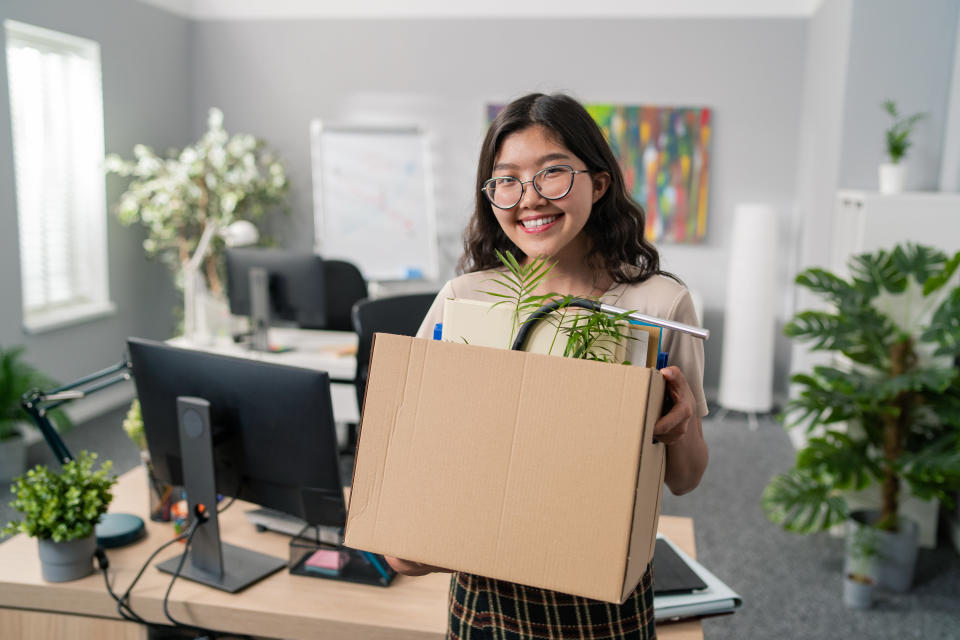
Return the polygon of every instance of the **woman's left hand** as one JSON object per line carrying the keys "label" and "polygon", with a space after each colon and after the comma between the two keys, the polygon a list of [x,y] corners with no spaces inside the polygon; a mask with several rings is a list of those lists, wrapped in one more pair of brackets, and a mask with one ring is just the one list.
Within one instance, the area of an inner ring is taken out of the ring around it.
{"label": "woman's left hand", "polygon": [[673,407],[657,421],[654,427],[654,439],[667,445],[675,444],[686,435],[691,419],[695,414],[696,405],[692,391],[682,371],[677,366],[669,366],[660,370],[667,382],[667,389],[673,402]]}

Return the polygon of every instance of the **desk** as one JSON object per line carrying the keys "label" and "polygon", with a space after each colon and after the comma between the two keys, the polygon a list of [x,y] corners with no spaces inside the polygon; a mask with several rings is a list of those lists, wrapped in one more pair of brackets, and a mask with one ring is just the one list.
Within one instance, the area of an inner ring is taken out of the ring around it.
{"label": "desk", "polygon": [[[284,570],[234,595],[179,579],[171,592],[170,611],[177,619],[209,628],[260,636],[300,639],[440,640],[445,636],[449,574],[435,574],[414,578],[399,575],[388,589],[293,575]],[[36,541],[19,534],[0,545],[0,627],[4,640],[88,638],[127,640],[143,640],[147,634],[139,625],[120,621],[99,573],[68,583],[46,583],[41,579]],[[257,533],[243,515],[250,505],[238,501],[220,517],[223,540],[287,558],[289,538],[275,533]],[[147,521],[148,537],[137,544],[109,551],[111,581],[116,591],[124,591],[148,554],[172,535],[170,525]],[[166,624],[161,603],[171,576],[150,568],[144,574],[130,598],[134,610],[148,620]],[[123,475],[115,489],[113,511],[137,513],[146,518],[146,476],[141,467]],[[692,519],[662,516],[659,529],[691,556],[695,550]],[[663,640],[688,640],[703,639],[699,621],[660,626],[658,633]],[[159,556],[159,561],[177,555],[179,551],[172,548]]]}
{"label": "desk", "polygon": [[260,352],[249,349],[246,345],[235,343],[229,336],[218,336],[209,343],[198,343],[181,336],[168,341],[169,345],[224,355],[300,367],[328,372],[331,379],[331,394],[335,419],[339,423],[359,423],[359,412],[357,407],[355,386],[357,334],[350,332],[328,331],[291,328],[270,328],[270,344],[293,347],[293,350],[281,353]]}

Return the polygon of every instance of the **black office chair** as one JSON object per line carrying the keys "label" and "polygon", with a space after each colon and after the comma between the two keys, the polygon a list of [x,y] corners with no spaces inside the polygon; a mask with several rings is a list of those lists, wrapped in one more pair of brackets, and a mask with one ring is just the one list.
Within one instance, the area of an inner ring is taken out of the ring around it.
{"label": "black office chair", "polygon": [[358,336],[357,360],[357,371],[355,380],[358,408],[362,411],[364,394],[367,380],[372,343],[374,333],[381,332],[409,336],[415,335],[437,293],[422,293],[361,300],[354,305],[352,312],[353,327]]}
{"label": "black office chair", "polygon": [[324,260],[324,270],[326,309],[326,322],[325,329],[336,331],[353,331],[352,311],[354,304],[368,296],[367,284],[358,268],[353,263],[337,260]]}

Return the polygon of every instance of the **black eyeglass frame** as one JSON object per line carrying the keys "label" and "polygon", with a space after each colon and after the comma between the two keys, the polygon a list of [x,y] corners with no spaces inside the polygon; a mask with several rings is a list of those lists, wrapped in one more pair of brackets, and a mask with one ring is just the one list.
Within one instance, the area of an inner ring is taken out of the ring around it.
{"label": "black eyeglass frame", "polygon": [[[495,176],[490,178],[483,183],[481,190],[484,195],[490,204],[498,209],[507,210],[516,207],[522,199],[525,193],[525,185],[532,183],[535,190],[542,197],[548,200],[557,200],[562,198],[569,194],[572,188],[576,174],[591,173],[590,169],[580,170],[575,169],[570,165],[560,164],[546,167],[535,173],[530,180],[522,181],[512,176]],[[537,186],[536,181],[539,175],[556,168],[563,168],[567,169],[571,172],[569,186],[562,195],[550,197],[543,194]],[[487,188],[489,184],[495,181],[509,179],[517,181],[520,185],[521,191],[517,200],[511,206],[502,206],[494,202]]]}

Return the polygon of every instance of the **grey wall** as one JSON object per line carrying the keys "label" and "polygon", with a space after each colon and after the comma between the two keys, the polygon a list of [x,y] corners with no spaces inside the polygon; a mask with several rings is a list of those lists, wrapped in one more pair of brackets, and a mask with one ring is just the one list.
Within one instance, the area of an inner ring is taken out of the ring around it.
{"label": "grey wall", "polygon": [[[190,133],[193,116],[188,99],[190,70],[191,23],[161,10],[127,0],[3,0],[0,19],[12,19],[98,41],[101,47],[106,151],[131,157],[133,144],[143,142],[161,149],[185,144]],[[111,215],[108,227],[110,295],[118,310],[112,316],[37,335],[26,335],[22,329],[16,206],[6,64],[0,66],[0,266],[0,345],[25,344],[29,361],[65,382],[119,361],[127,335],[168,338],[174,324],[171,312],[175,299],[170,278],[160,265],[145,261],[141,245],[143,234],[137,229],[121,227]],[[111,206],[120,194],[120,181],[111,178],[106,200]]]}
{"label": "grey wall", "polygon": [[[724,304],[729,222],[735,204],[746,201],[770,202],[787,219],[794,198],[806,26],[803,20],[644,20],[546,21],[506,20],[198,22],[195,41],[194,114],[216,105],[224,108],[228,130],[248,131],[266,139],[286,160],[293,185],[293,216],[277,229],[289,246],[309,250],[312,240],[308,123],[314,117],[338,121],[407,121],[433,132],[437,171],[438,226],[442,237],[441,265],[448,277],[460,252],[460,235],[471,208],[476,159],[484,127],[484,105],[490,101],[503,101],[533,90],[565,90],[585,101],[677,105],[705,105],[714,109],[708,238],[703,246],[661,246],[665,264],[702,295],[708,322]],[[708,387],[715,386],[720,357],[719,332],[708,342]]]}

